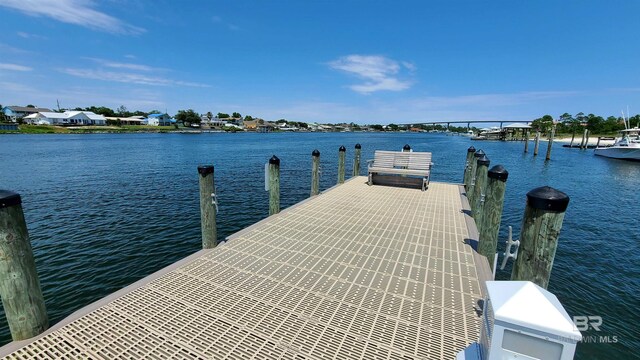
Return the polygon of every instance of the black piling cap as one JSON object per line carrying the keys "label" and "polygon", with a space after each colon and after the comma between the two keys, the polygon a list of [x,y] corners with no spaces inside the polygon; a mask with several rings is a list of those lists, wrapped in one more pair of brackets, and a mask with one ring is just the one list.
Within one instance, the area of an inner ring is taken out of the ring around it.
{"label": "black piling cap", "polygon": [[343,146],[342,145],[339,149],[340,152],[346,152],[346,148]]}
{"label": "black piling cap", "polygon": [[476,150],[474,146],[470,146],[467,151],[471,153],[475,153],[476,151]]}
{"label": "black piling cap", "polygon": [[544,186],[532,190],[527,193],[527,205],[536,209],[558,212],[565,212],[567,208],[570,199],[568,195],[560,191],[548,186]]}
{"label": "black piling cap", "polygon": [[280,159],[275,155],[273,155],[272,158],[269,159],[269,164],[278,165],[280,165]]}
{"label": "black piling cap", "polygon": [[403,146],[403,150],[406,151],[412,150],[411,149],[410,145],[406,144]]}
{"label": "black piling cap", "polygon": [[355,149],[361,149],[361,144],[357,143],[355,146]]}
{"label": "black piling cap", "polygon": [[479,158],[485,155],[485,152],[481,149],[476,152],[475,151],[474,157]]}
{"label": "black piling cap", "polygon": [[496,179],[501,181],[506,182],[508,177],[508,171],[501,165],[496,165],[490,169],[487,174],[489,178]]}
{"label": "black piling cap", "polygon": [[203,176],[205,176],[214,172],[214,166],[212,165],[199,165],[198,168],[198,173]]}
{"label": "black piling cap", "polygon": [[315,149],[314,151],[313,149],[312,156],[315,157],[319,157],[320,155],[320,154],[319,150]]}
{"label": "black piling cap", "polygon": [[489,158],[485,155],[484,155],[476,160],[478,165],[488,166],[490,163],[490,162]]}
{"label": "black piling cap", "polygon": [[0,209],[9,207],[22,204],[21,203],[21,198],[19,194],[17,193],[6,190],[0,190]]}

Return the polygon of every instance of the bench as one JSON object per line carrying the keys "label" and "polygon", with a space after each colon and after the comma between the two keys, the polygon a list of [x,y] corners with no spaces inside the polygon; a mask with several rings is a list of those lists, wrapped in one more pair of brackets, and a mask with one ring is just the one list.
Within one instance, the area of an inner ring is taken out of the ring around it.
{"label": "bench", "polygon": [[374,175],[379,174],[388,174],[405,176],[416,176],[422,178],[422,191],[426,190],[429,184],[430,172],[432,165],[432,154],[429,152],[406,152],[386,151],[376,150],[374,156],[374,160],[369,160],[368,173],[368,184],[373,186]]}

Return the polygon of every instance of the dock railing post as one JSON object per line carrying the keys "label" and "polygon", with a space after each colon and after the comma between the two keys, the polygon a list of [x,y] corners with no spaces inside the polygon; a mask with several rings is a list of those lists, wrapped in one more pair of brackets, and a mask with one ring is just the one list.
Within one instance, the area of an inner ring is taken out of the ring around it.
{"label": "dock railing post", "polygon": [[524,153],[528,153],[529,139],[529,131],[528,129],[525,131],[524,142],[525,140]]}
{"label": "dock railing post", "polygon": [[527,195],[527,203],[524,212],[520,237],[520,243],[517,253],[517,258],[513,266],[511,280],[520,280],[531,281],[546,289],[548,285],[556,251],[558,239],[562,227],[563,219],[570,199],[565,193],[550,187],[546,186],[531,190]]}
{"label": "dock railing post", "polygon": [[546,160],[550,160],[551,156],[551,151],[554,140],[555,133],[556,127],[557,126],[553,125],[548,139],[548,143],[546,155]]}
{"label": "dock railing post", "polygon": [[217,244],[217,227],[216,223],[217,207],[217,198],[215,194],[214,175],[214,165],[198,165],[199,181],[200,204],[201,222],[202,244],[203,249],[209,249],[214,248]]}
{"label": "dock railing post", "polygon": [[280,212],[280,160],[277,156],[273,155],[269,160],[269,215],[273,215]]}
{"label": "dock railing post", "polygon": [[317,149],[312,152],[312,166],[311,189],[311,196],[319,195],[320,167],[320,153]]}
{"label": "dock railing post", "polygon": [[478,225],[479,241],[478,248],[478,252],[488,258],[490,264],[490,268],[493,268],[494,257],[497,250],[497,245],[505,194],[508,171],[501,165],[496,165],[489,170],[487,176],[488,178],[485,201],[482,211],[482,218]]}
{"label": "dock railing post", "polygon": [[38,335],[45,331],[49,325],[44,299],[42,293],[37,271],[19,194],[10,191],[0,190],[0,295],[13,341],[25,340]]}
{"label": "dock railing post", "polygon": [[478,159],[485,155],[484,151],[481,149],[474,153],[474,157],[471,164],[470,177],[470,185],[466,192],[469,205],[472,209],[474,202],[474,191],[476,180],[477,159]]}
{"label": "dock railing post", "polygon": [[343,184],[345,180],[345,166],[346,148],[342,145],[339,149],[338,164],[338,179],[337,183],[339,184]]}
{"label": "dock railing post", "polygon": [[534,151],[533,155],[536,156],[538,155],[539,145],[540,135],[540,131],[537,131],[536,134],[534,144]]}
{"label": "dock railing post", "polygon": [[354,159],[353,172],[353,176],[360,176],[360,172],[361,154],[361,146],[359,143],[355,145]]}
{"label": "dock railing post", "polygon": [[476,174],[476,179],[474,188],[473,203],[471,204],[472,216],[475,219],[476,223],[480,222],[482,217],[483,207],[485,200],[488,169],[490,162],[489,158],[485,155],[477,159]]}
{"label": "dock railing post", "polygon": [[476,151],[476,149],[472,146],[470,146],[467,151],[467,152],[464,171],[463,177],[463,181],[465,188],[465,192],[469,189],[471,181],[471,173],[472,161],[474,161],[474,155]]}

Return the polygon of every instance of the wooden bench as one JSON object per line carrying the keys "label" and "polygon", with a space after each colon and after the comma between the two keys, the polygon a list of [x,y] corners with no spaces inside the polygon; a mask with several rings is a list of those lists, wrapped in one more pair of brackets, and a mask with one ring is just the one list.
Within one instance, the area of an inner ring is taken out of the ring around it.
{"label": "wooden bench", "polygon": [[416,176],[422,178],[422,191],[426,190],[429,184],[430,172],[432,165],[432,154],[429,152],[406,152],[386,151],[376,150],[374,156],[374,160],[369,160],[368,173],[368,184],[373,186],[374,175],[379,174],[387,174],[407,176]]}

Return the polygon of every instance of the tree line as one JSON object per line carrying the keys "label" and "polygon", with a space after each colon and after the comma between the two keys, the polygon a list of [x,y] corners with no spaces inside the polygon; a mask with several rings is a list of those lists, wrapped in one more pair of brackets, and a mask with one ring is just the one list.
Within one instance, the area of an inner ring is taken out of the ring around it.
{"label": "tree line", "polygon": [[[625,128],[623,117],[608,116],[606,119],[601,116],[579,112],[575,116],[568,113],[562,114],[556,123],[556,133],[571,133],[573,134],[581,132],[585,129],[589,130],[593,134],[613,134]],[[550,131],[554,123],[554,118],[550,115],[545,115],[540,118],[535,119],[531,124],[532,128],[540,131],[546,134]],[[631,126],[640,126],[640,114],[636,114],[628,119]]]}

